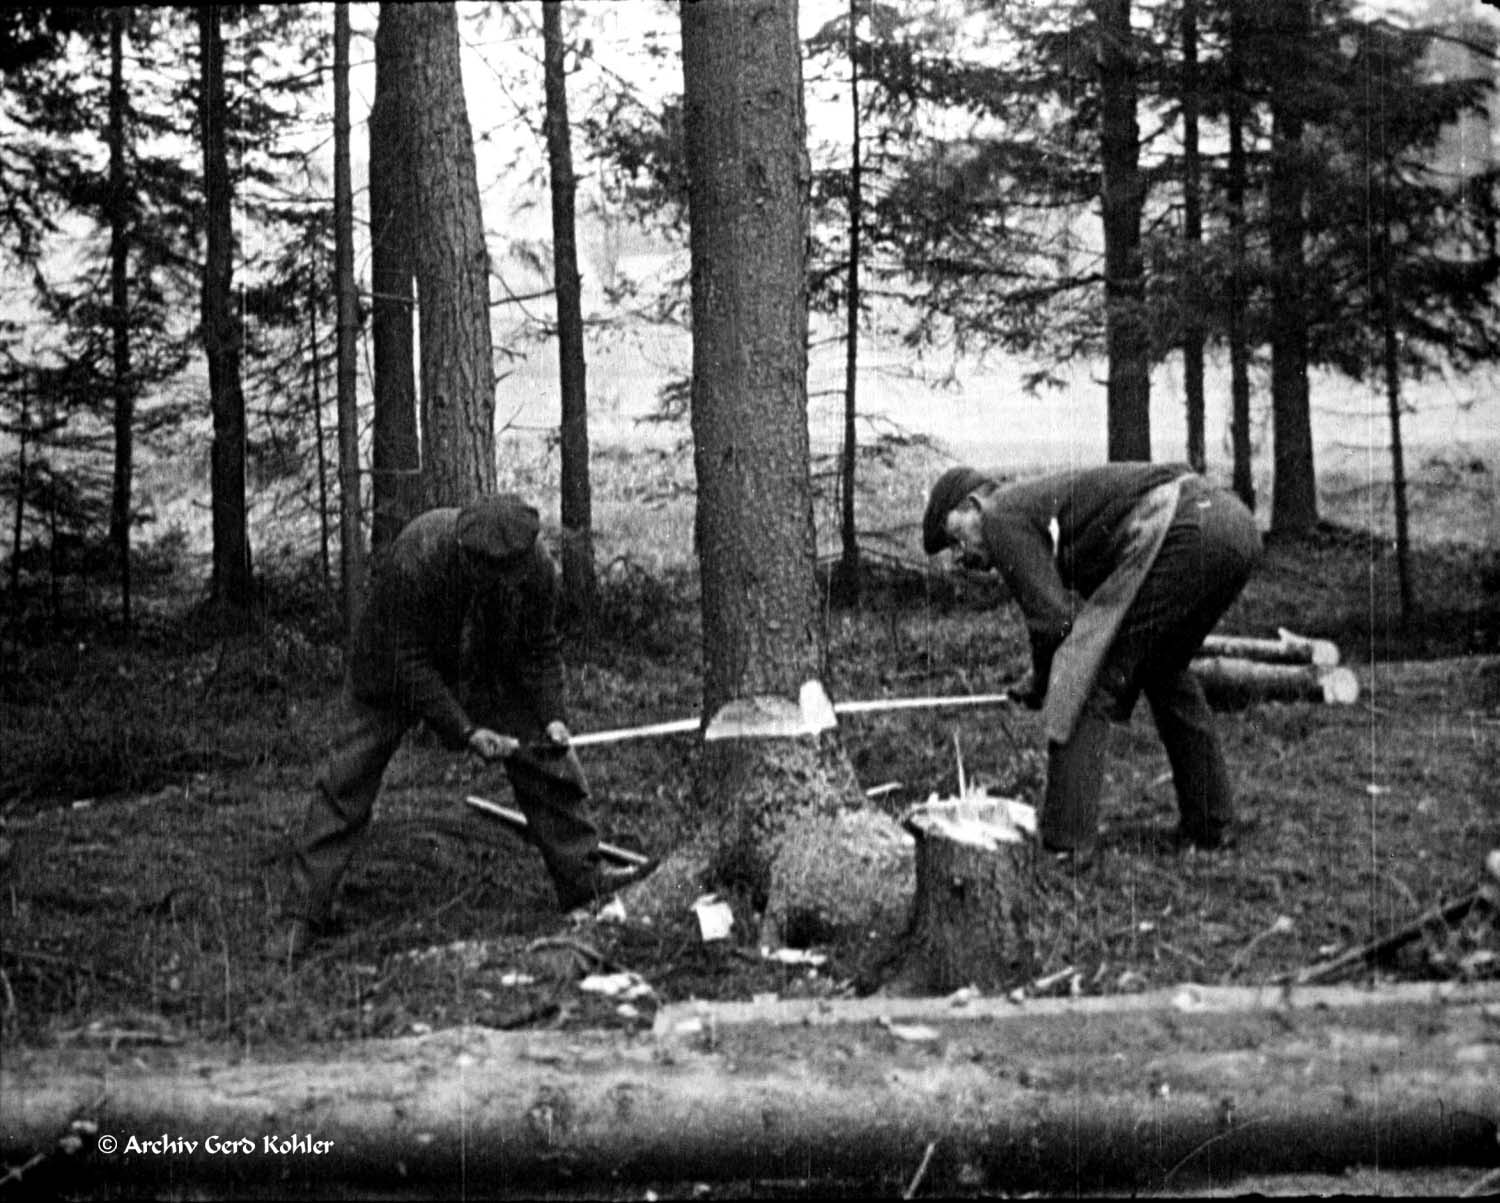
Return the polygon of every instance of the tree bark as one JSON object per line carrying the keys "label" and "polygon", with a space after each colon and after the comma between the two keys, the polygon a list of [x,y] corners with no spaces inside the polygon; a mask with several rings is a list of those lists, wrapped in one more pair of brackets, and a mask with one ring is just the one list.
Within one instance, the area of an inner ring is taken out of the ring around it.
{"label": "tree bark", "polygon": [[1307,533],[1316,526],[1318,518],[1310,412],[1305,267],[1305,240],[1302,91],[1308,74],[1306,43],[1311,29],[1309,0],[1278,0],[1272,10],[1276,16],[1274,44],[1287,76],[1272,98],[1272,157],[1269,186],[1273,291],[1271,321],[1273,440],[1273,483],[1271,529],[1279,533]]}
{"label": "tree bark", "polygon": [[1182,15],[1182,87],[1184,233],[1186,272],[1182,293],[1184,383],[1186,411],[1186,447],[1188,464],[1201,474],[1206,468],[1204,361],[1206,339],[1202,281],[1202,207],[1199,132],[1198,16],[1196,0],[1184,0]]}
{"label": "tree bark", "polygon": [[213,595],[219,604],[242,610],[250,607],[252,584],[246,501],[246,417],[240,370],[241,335],[233,300],[233,256],[235,248],[231,209],[233,190],[228,164],[226,128],[228,111],[225,88],[220,6],[206,5],[198,10],[201,62],[200,126],[204,164],[206,255],[202,305],[202,322],[213,418],[211,476]]}
{"label": "tree bark", "polygon": [[360,486],[357,375],[358,301],[353,264],[353,199],[350,162],[349,15],[347,2],[334,5],[334,189],[336,332],[336,391],[337,401],[340,497],[340,575],[346,640],[353,638],[363,594],[365,562]]}
{"label": "tree bark", "polygon": [[492,492],[495,485],[494,388],[488,283],[488,264],[471,129],[466,110],[460,66],[457,14],[452,3],[383,6],[380,20],[392,22],[392,34],[410,48],[413,90],[401,107],[411,115],[409,156],[417,290],[424,506],[461,505],[477,495]]}
{"label": "tree bark", "polygon": [[[806,402],[806,208],[810,171],[805,150],[800,50],[794,0],[707,0],[682,6],[685,126],[689,178],[693,340],[692,425],[698,494],[695,533],[702,583],[705,714],[734,698],[758,694],[797,699],[802,682],[819,675],[826,651],[818,617]],[[783,840],[795,841],[795,825],[861,799],[851,768],[835,737],[818,739],[732,740],[703,745],[697,789],[706,814],[712,878],[722,885],[742,887],[768,916],[788,916],[799,909],[795,901],[777,897],[774,867]]]}
{"label": "tree bark", "polygon": [[1105,243],[1106,337],[1108,360],[1107,413],[1108,456],[1111,461],[1151,459],[1149,400],[1150,343],[1145,311],[1145,293],[1140,231],[1145,188],[1139,168],[1139,137],[1136,107],[1136,55],[1131,27],[1130,0],[1093,0],[1098,32],[1101,99],[1101,203]]}
{"label": "tree bark", "polygon": [[415,93],[409,45],[402,39],[399,24],[383,4],[375,38],[375,93],[369,120],[373,375],[373,461],[371,546],[375,553],[389,545],[405,524],[421,511],[424,492],[414,364],[414,310],[412,188],[409,172],[411,118],[404,109]]}
{"label": "tree bark", "polygon": [[1228,290],[1228,345],[1231,369],[1231,410],[1232,488],[1248,508],[1255,508],[1250,419],[1249,351],[1247,327],[1248,297],[1246,283],[1247,248],[1245,199],[1247,170],[1244,140],[1247,104],[1243,66],[1245,34],[1244,0],[1230,0],[1230,29],[1227,48],[1229,152],[1226,197],[1230,235],[1230,260]]}
{"label": "tree bark", "polygon": [[130,246],[128,172],[126,160],[125,121],[128,102],[123,73],[125,10],[117,6],[109,11],[110,73],[108,133],[111,294],[112,385],[114,397],[114,464],[109,538],[115,549],[120,580],[122,623],[127,630],[132,626],[131,536],[134,417],[135,392],[132,378],[128,273]]}
{"label": "tree bark", "polygon": [[[315,1048],[283,1061],[251,1049],[11,1050],[0,1067],[0,1158],[14,1166],[45,1153],[27,1193],[316,1194],[456,1194],[481,1182],[533,1196],[548,1190],[616,1196],[624,1185],[701,1182],[758,1184],[864,1184],[874,1198],[900,1195],[929,1148],[928,1194],[1179,1192],[1244,1173],[1494,1164],[1500,1097],[1500,1047],[1493,1038],[1494,987],[1421,987],[1234,989],[1188,986],[1142,995],[1056,1000],[866,1000],[670,1006],[659,1012],[656,1038],[621,1032],[505,1033],[467,1026],[422,1037]],[[200,1142],[171,1154],[100,1154],[98,1137],[159,1139],[163,1133]],[[264,1139],[331,1141],[320,1153],[266,1152]],[[251,1139],[251,1151],[226,1155],[203,1147],[207,1135]],[[59,1137],[81,1133],[75,1121],[94,1126],[72,1157],[58,1149]]]}
{"label": "tree bark", "polygon": [[551,182],[554,278],[556,300],[561,396],[561,479],[562,571],[566,611],[591,629],[597,602],[597,581],[593,552],[590,466],[584,337],[576,237],[575,206],[576,180],[571,152],[561,0],[543,0],[543,15],[546,136]]}

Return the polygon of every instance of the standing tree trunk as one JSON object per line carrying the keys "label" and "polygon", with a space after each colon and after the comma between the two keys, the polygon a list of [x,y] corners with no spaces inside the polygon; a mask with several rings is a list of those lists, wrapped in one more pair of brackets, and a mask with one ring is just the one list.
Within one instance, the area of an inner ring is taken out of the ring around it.
{"label": "standing tree trunk", "polygon": [[336,333],[336,384],[340,496],[340,577],[346,638],[352,639],[361,602],[365,571],[360,491],[357,374],[358,303],[353,265],[353,205],[350,161],[349,14],[347,2],[334,5],[334,190]]}
{"label": "standing tree trunk", "polygon": [[461,505],[477,495],[494,491],[495,479],[494,390],[487,257],[472,135],[464,100],[456,8],[452,3],[384,5],[380,18],[411,56],[410,90],[400,108],[410,115],[409,173],[415,273],[418,297],[424,506]]}
{"label": "standing tree trunk", "polygon": [[1307,318],[1305,295],[1305,182],[1302,159],[1303,118],[1299,83],[1307,78],[1307,39],[1311,31],[1309,0],[1281,0],[1273,9],[1277,16],[1274,47],[1287,63],[1287,86],[1277,89],[1272,102],[1272,157],[1269,187],[1273,291],[1271,326],[1272,358],[1273,462],[1272,529],[1279,532],[1309,532],[1317,523],[1316,487],[1309,402]]}
{"label": "standing tree trunk", "polygon": [[114,465],[109,539],[115,548],[120,580],[122,621],[127,631],[132,623],[131,530],[134,414],[134,383],[131,377],[131,356],[128,269],[130,239],[129,202],[125,138],[127,100],[123,70],[123,47],[126,12],[121,6],[109,9],[110,69],[108,134],[111,285],[112,382],[114,397]]}
{"label": "standing tree trunk", "polygon": [[561,391],[561,483],[562,571],[567,611],[581,620],[586,630],[592,628],[597,598],[597,581],[593,556],[587,396],[580,280],[577,258],[575,211],[576,178],[573,169],[567,101],[564,43],[560,0],[543,0],[545,127],[551,182],[553,249]]}
{"label": "standing tree trunk", "polygon": [[382,550],[421,509],[424,493],[414,365],[414,322],[412,189],[408,165],[410,120],[405,111],[413,96],[411,48],[400,39],[399,22],[389,16],[383,4],[375,38],[375,93],[369,119],[370,158],[369,187],[371,246],[373,373],[373,417],[372,550]]}
{"label": "standing tree trunk", "polygon": [[24,372],[18,380],[20,403],[16,429],[17,451],[17,467],[10,565],[10,593],[13,617],[20,615],[21,604],[20,583],[21,557],[28,483],[28,454],[30,438],[30,403],[33,386]]}
{"label": "standing tree trunk", "polygon": [[322,366],[319,359],[318,338],[318,325],[320,314],[317,285],[310,282],[308,291],[309,351],[308,361],[311,373],[311,394],[317,468],[321,575],[325,590],[331,588],[330,531],[327,476],[327,462],[321,389]]}
{"label": "standing tree trunk", "polygon": [[1231,369],[1231,429],[1233,489],[1248,508],[1254,509],[1255,504],[1250,427],[1250,396],[1246,274],[1247,251],[1245,198],[1247,172],[1244,139],[1247,106],[1243,68],[1245,32],[1243,0],[1231,0],[1228,46],[1228,101],[1229,157],[1226,187],[1230,241],[1230,256],[1228,294],[1228,338]]}
{"label": "standing tree trunk", "polygon": [[861,122],[858,63],[858,34],[859,0],[850,0],[848,19],[848,57],[850,66],[851,152],[849,187],[849,258],[847,272],[844,424],[840,483],[841,517],[840,521],[841,553],[837,582],[839,596],[850,603],[858,600],[861,584],[860,558],[855,515],[855,497],[857,454],[857,383],[860,295],[860,273],[862,198]]}
{"label": "standing tree trunk", "polygon": [[1101,202],[1105,245],[1106,337],[1108,360],[1107,413],[1108,454],[1109,460],[1150,460],[1149,389],[1150,345],[1145,313],[1144,275],[1140,239],[1144,184],[1139,168],[1139,139],[1136,106],[1136,58],[1131,27],[1130,0],[1092,0],[1098,29],[1101,99]]}
{"label": "standing tree trunk", "polygon": [[[695,537],[701,564],[706,715],[733,698],[757,695],[796,699],[802,682],[820,674],[825,651],[818,615],[806,404],[806,209],[810,172],[805,147],[800,53],[795,0],[701,0],[681,7],[684,78],[684,124],[689,178],[693,353],[692,417],[698,497]],[[703,745],[699,780],[711,880],[743,891],[782,935],[799,913],[793,893],[813,883],[777,879],[778,854],[799,843],[798,831],[824,822],[840,804],[860,797],[848,760],[833,736],[819,739],[733,740]]]}
{"label": "standing tree trunk", "polygon": [[252,583],[246,508],[246,413],[240,373],[241,334],[233,303],[233,269],[232,186],[228,163],[226,125],[228,112],[224,76],[224,54],[220,6],[207,5],[198,9],[202,77],[200,123],[204,161],[206,256],[202,302],[202,322],[213,419],[211,461],[213,596],[219,604],[241,610],[250,607]]}
{"label": "standing tree trunk", "polygon": [[1183,320],[1183,353],[1187,435],[1186,448],[1189,465],[1201,473],[1206,469],[1204,372],[1205,332],[1202,280],[1202,208],[1199,136],[1198,18],[1196,0],[1184,0],[1182,15],[1182,87],[1184,230],[1186,273],[1182,294]]}
{"label": "standing tree trunk", "polygon": [[1379,195],[1381,205],[1379,259],[1383,367],[1388,406],[1391,443],[1392,479],[1400,616],[1403,628],[1409,624],[1414,610],[1404,449],[1401,422],[1402,402],[1399,363],[1399,338],[1396,319],[1396,291],[1393,286],[1391,266],[1394,254],[1391,212],[1391,183],[1392,165],[1387,153],[1383,158]]}

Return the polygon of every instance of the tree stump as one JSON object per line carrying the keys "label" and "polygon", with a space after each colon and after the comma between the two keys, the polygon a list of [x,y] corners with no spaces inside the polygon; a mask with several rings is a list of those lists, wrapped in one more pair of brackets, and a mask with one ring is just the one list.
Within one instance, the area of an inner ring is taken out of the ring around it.
{"label": "tree stump", "polygon": [[1030,874],[1036,818],[1030,806],[973,792],[957,799],[933,800],[910,811],[902,823],[916,838],[916,883],[904,977],[933,992],[944,993],[969,985],[990,992],[1031,976],[1034,953],[1030,933],[1031,899]]}

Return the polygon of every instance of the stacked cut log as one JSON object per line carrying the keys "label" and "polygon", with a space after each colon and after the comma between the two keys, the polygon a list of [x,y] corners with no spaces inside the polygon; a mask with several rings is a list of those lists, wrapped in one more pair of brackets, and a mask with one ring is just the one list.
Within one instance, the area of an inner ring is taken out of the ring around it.
{"label": "stacked cut log", "polygon": [[1211,705],[1221,709],[1236,709],[1259,701],[1312,702],[1349,705],[1358,700],[1359,686],[1354,672],[1341,664],[1337,646],[1329,640],[1306,638],[1281,628],[1276,639],[1221,635],[1209,635],[1190,666],[1200,681]]}

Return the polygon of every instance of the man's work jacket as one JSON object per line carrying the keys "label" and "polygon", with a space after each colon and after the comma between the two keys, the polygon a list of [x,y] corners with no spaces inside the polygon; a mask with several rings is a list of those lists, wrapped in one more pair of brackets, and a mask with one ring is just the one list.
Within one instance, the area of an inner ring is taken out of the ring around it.
{"label": "man's work jacket", "polygon": [[1156,557],[1175,512],[1182,479],[1193,475],[1187,464],[1120,463],[1056,474],[978,492],[985,547],[1026,618],[1037,688],[1046,690],[1045,721],[1048,738],[1066,743],[1121,622]]}
{"label": "man's work jacket", "polygon": [[[351,650],[347,682],[355,697],[371,705],[395,709],[422,721],[450,746],[460,747],[475,726],[460,699],[460,683],[466,674],[484,686],[498,686],[528,709],[539,728],[555,720],[566,721],[560,643],[555,623],[559,592],[557,567],[539,541],[534,546],[525,569],[506,582],[479,588],[467,568],[456,534],[458,508],[438,508],[417,516],[399,533],[375,569]],[[466,645],[479,662],[464,666]]]}

